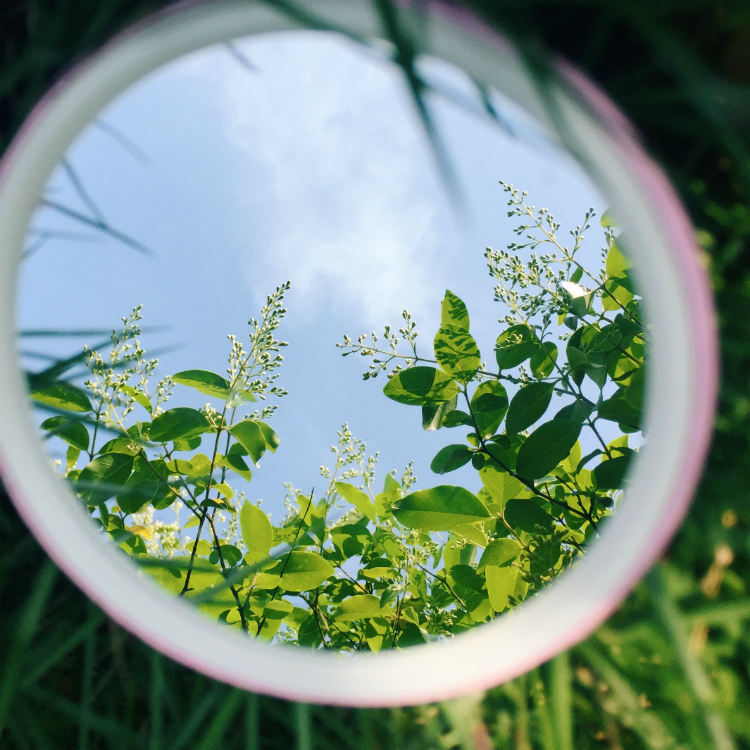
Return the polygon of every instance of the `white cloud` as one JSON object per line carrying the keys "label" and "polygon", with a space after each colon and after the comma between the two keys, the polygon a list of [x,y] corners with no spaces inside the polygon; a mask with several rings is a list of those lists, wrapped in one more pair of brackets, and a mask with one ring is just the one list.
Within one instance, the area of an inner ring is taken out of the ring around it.
{"label": "white cloud", "polygon": [[256,254],[247,269],[249,283],[256,294],[266,293],[269,279],[290,278],[312,315],[315,306],[332,295],[368,327],[379,327],[384,321],[396,322],[404,305],[420,320],[434,321],[435,292],[425,283],[441,249],[451,241],[452,221],[426,140],[398,72],[386,64],[367,58],[345,42],[328,43],[322,35],[256,39],[242,47],[259,73],[224,67],[222,93],[227,135],[246,156],[247,179],[238,184],[238,200],[247,206],[248,233],[260,222],[264,241],[261,271]]}

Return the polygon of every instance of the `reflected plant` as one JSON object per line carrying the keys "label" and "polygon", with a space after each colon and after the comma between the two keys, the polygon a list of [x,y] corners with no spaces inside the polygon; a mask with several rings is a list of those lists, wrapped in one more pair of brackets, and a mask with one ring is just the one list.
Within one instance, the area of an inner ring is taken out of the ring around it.
{"label": "reflected plant", "polygon": [[[567,244],[558,241],[559,226],[549,211],[528,206],[526,195],[505,184],[510,217],[519,219],[516,244],[484,254],[497,301],[504,305],[491,369],[484,363],[472,334],[467,304],[446,290],[430,356],[424,355],[415,322],[405,310],[401,327],[342,340],[343,356],[358,353],[369,360],[365,381],[386,374],[385,396],[401,404],[419,406],[424,430],[464,430],[464,441],[447,444],[432,459],[430,470],[442,476],[470,463],[477,473],[477,490],[449,483],[418,489],[411,464],[378,477],[378,458],[344,423],[331,450],[332,464],[320,467],[319,492],[286,486],[285,517],[275,524],[260,504],[246,500],[246,490],[261,457],[281,444],[268,422],[285,390],[278,384],[284,343],[276,338],[289,283],[279,286],[250,325],[247,345],[231,335],[226,374],[187,369],[153,383],[157,366],[140,345],[140,307],[124,318],[105,357],[96,348],[84,352],[89,374],[83,389],[59,380],[32,389],[35,400],[60,412],[42,423],[43,430],[68,444],[64,472],[81,502],[102,530],[164,587],[217,619],[256,638],[323,649],[377,651],[451,637],[523,602],[578,558],[621,496],[626,471],[638,447],[628,442],[640,434],[644,340],[629,264],[619,248],[612,223],[605,218],[602,268],[591,274],[579,261],[580,248],[594,216],[590,210]],[[187,387],[210,399],[202,408],[170,404]]]}
{"label": "reflected plant", "polygon": [[[418,353],[416,325],[406,310],[398,334],[386,325],[381,339],[374,334],[343,338],[344,357],[357,352],[371,361],[363,379],[389,374],[383,393],[395,402],[421,407],[422,426],[427,430],[466,427],[465,442],[448,444],[435,455],[430,467],[436,474],[447,474],[469,463],[478,472],[481,488],[476,494],[461,486],[441,485],[409,494],[394,505],[394,517],[416,531],[449,533],[449,543],[470,550],[462,563],[443,557],[443,569],[457,596],[484,595],[480,619],[512,607],[541,588],[579,556],[619,499],[628,467],[638,448],[629,446],[629,433],[640,433],[644,377],[644,337],[629,263],[619,248],[611,220],[603,216],[604,240],[601,271],[593,276],[577,258],[594,213],[592,209],[572,232],[569,246],[558,241],[559,224],[547,209],[536,210],[517,189],[501,182],[508,197],[508,216],[523,219],[514,230],[521,240],[502,250],[487,249],[485,256],[495,287],[495,298],[505,309],[495,347],[496,371],[488,370],[470,330],[470,317],[465,303],[448,289],[442,303],[440,327],[433,339],[434,357]],[[618,432],[614,439],[604,439],[603,423]],[[544,419],[553,406],[553,417]]]}

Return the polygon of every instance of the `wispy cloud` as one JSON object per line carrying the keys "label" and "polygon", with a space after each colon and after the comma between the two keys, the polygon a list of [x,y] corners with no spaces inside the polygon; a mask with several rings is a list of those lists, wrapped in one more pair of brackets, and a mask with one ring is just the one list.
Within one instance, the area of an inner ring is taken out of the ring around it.
{"label": "wispy cloud", "polygon": [[[246,231],[260,232],[265,239],[261,257],[256,254],[245,270],[254,293],[265,293],[269,278],[290,278],[310,314],[332,299],[370,328],[387,321],[396,322],[404,305],[420,319],[434,319],[435,294],[428,282],[441,250],[452,241],[453,223],[427,144],[398,73],[386,63],[364,57],[356,48],[299,35],[295,38],[255,40],[242,49],[258,71],[256,75],[239,68],[223,78],[222,92],[227,135],[247,157],[250,173],[245,186],[239,185],[238,199],[256,207]],[[264,176],[263,197],[242,192],[257,188],[258,172]],[[266,210],[260,217],[257,211],[259,199]]]}

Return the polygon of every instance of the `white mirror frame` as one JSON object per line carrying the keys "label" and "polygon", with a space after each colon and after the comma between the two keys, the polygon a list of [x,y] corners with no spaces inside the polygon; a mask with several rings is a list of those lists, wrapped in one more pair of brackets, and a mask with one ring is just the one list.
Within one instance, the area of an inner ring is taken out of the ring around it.
{"label": "white mirror frame", "polygon": [[[342,654],[263,644],[216,624],[187,604],[136,574],[132,563],[99,535],[63,480],[55,474],[32,419],[32,409],[16,351],[15,284],[28,223],[48,178],[73,140],[103,107],[141,77],[184,54],[227,39],[302,27],[282,12],[260,3],[221,2],[172,7],[121,35],[65,76],[35,107],[0,164],[0,471],[19,513],[55,562],[96,602],[120,624],[163,653],[207,675],[246,689],[302,701],[364,706],[404,705],[444,699],[487,688],[523,673],[582,639],[610,614],[662,550],[686,511],[709,442],[717,383],[717,348],[713,309],[692,228],[667,181],[642,150],[614,106],[581,75],[561,64],[557,67],[565,83],[548,90],[565,125],[564,143],[581,161],[627,232],[650,328],[646,426],[648,441],[635,462],[625,500],[581,561],[521,607],[454,639],[385,653]],[[512,98],[555,130],[539,94],[510,44],[469,16],[435,2],[424,31],[424,51],[450,62]],[[367,38],[383,35],[372,3],[349,0],[313,0],[306,5],[309,12]]]}

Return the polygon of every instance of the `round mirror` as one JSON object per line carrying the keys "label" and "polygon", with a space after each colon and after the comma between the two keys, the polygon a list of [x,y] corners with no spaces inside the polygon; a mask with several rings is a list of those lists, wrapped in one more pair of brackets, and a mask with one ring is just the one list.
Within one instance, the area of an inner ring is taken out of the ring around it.
{"label": "round mirror", "polygon": [[[433,700],[494,683],[532,666],[582,636],[613,608],[667,539],[686,504],[708,433],[714,383],[710,305],[683,216],[663,180],[594,92],[568,72],[568,84],[535,82],[508,46],[441,9],[428,18],[402,10],[389,36],[372,8],[323,2],[305,26],[285,12],[220,4],[170,13],[117,40],[69,77],[29,122],[5,160],[0,196],[7,283],[5,399],[10,417],[2,432],[3,470],[21,512],[58,563],[114,617],[175,658],[243,687],[309,700],[375,705]],[[403,39],[419,40],[423,54],[404,62]]]}

